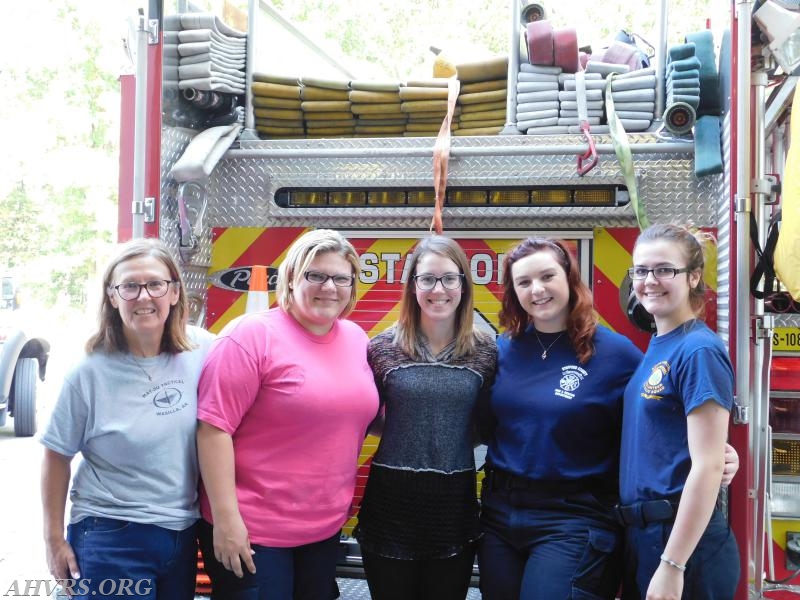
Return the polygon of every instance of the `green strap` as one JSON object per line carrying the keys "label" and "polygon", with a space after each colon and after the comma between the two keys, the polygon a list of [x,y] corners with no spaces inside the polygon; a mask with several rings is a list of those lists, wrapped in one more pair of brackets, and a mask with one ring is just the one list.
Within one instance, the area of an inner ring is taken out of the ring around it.
{"label": "green strap", "polygon": [[646,214],[644,205],[640,202],[637,184],[633,166],[633,159],[626,131],[616,114],[611,90],[614,73],[610,73],[606,79],[605,99],[608,125],[614,148],[629,194],[630,199],[639,228],[643,230],[649,226],[649,221]]}

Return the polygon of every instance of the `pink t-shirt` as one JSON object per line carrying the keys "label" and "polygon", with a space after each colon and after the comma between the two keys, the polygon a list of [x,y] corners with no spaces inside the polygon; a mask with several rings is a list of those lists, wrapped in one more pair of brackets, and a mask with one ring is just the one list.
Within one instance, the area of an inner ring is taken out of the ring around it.
{"label": "pink t-shirt", "polygon": [[[354,491],[358,457],[367,427],[378,410],[378,396],[366,357],[368,337],[360,327],[350,321],[338,320],[327,335],[313,335],[282,309],[244,315],[228,324],[216,339],[206,359],[199,383],[197,418],[231,434],[234,448],[238,504],[252,543],[276,547],[292,547],[320,541],[335,534],[346,521]],[[207,496],[201,485],[201,513],[211,523],[211,511]]]}

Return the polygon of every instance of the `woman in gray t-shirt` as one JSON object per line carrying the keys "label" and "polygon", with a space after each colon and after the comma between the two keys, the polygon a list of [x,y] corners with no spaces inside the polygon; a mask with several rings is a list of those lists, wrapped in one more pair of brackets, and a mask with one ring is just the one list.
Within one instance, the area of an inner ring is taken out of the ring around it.
{"label": "woman in gray t-shirt", "polygon": [[[198,473],[195,441],[197,385],[203,358],[213,336],[201,329],[187,326],[187,300],[178,268],[165,246],[159,240],[141,239],[126,244],[108,266],[104,276],[98,331],[86,343],[86,355],[66,378],[48,426],[40,441],[46,446],[42,476],[42,495],[47,561],[50,572],[76,598],[115,594],[190,600],[194,597],[196,566],[195,524],[198,517],[197,487]],[[71,473],[71,461],[78,452],[82,457],[69,492],[71,511],[66,539],[64,535],[64,514]]]}

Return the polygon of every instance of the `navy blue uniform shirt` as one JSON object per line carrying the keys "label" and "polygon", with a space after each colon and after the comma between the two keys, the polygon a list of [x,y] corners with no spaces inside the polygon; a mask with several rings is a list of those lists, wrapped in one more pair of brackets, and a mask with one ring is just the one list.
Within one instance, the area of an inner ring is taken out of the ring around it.
{"label": "navy blue uniform shirt", "polygon": [[[539,480],[564,481],[580,479],[597,480],[616,492],[622,412],[623,390],[643,355],[629,339],[598,325],[594,338],[595,353],[585,364],[580,364],[566,334],[537,334],[531,325],[524,333],[516,338],[501,336],[498,340],[498,368],[491,396],[491,410],[497,422],[494,434],[488,445],[487,464],[517,475]],[[543,347],[547,349],[547,359],[542,359]]]}

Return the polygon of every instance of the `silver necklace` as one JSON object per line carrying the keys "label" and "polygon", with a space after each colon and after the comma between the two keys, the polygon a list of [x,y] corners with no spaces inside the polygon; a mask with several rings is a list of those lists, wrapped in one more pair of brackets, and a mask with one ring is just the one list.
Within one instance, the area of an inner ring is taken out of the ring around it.
{"label": "silver necklace", "polygon": [[129,355],[134,363],[144,374],[147,377],[148,381],[152,382],[152,377],[149,372],[145,369],[135,356],[133,353],[129,353]]}
{"label": "silver necklace", "polygon": [[534,329],[535,336],[539,344],[543,351],[541,355],[542,360],[546,360],[548,352],[557,341],[563,336],[564,332],[563,330],[546,348],[539,337],[538,332]]}

